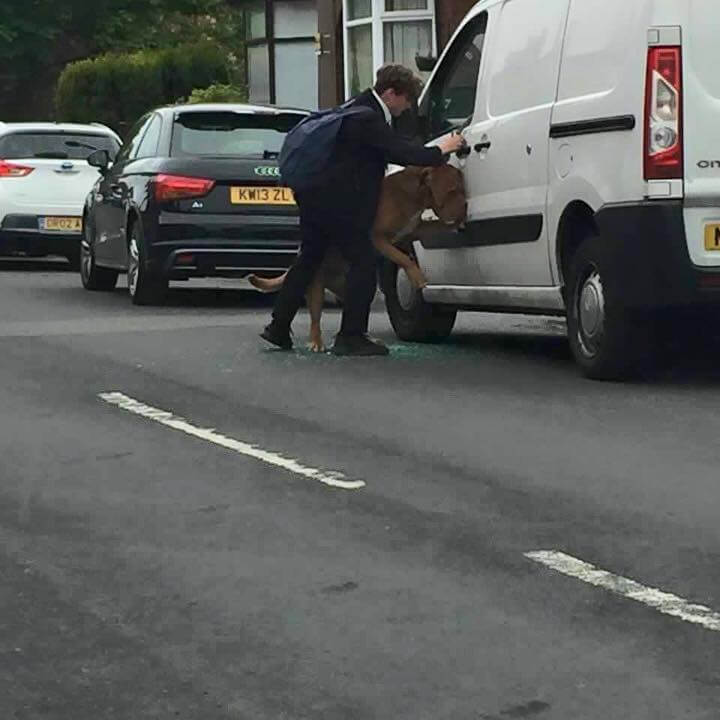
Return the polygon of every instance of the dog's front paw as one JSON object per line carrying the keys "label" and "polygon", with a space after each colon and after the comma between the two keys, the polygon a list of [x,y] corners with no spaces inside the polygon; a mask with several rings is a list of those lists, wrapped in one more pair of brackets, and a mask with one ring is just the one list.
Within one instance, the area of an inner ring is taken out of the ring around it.
{"label": "dog's front paw", "polygon": [[317,341],[313,340],[308,342],[307,347],[311,352],[318,353],[323,353],[326,349],[322,340]]}
{"label": "dog's front paw", "polygon": [[318,329],[311,329],[308,345],[307,346],[310,351],[316,353],[320,353],[325,352],[326,348],[325,348],[321,331]]}

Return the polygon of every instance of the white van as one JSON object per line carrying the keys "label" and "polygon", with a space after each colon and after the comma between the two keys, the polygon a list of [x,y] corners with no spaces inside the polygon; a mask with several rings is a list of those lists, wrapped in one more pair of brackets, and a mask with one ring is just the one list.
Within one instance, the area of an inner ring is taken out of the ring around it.
{"label": "white van", "polygon": [[412,248],[430,283],[421,295],[410,287],[405,274],[387,265],[382,282],[392,323],[399,338],[417,341],[441,340],[451,332],[458,309],[567,315],[571,350],[584,373],[595,378],[617,378],[635,370],[651,348],[656,321],[666,307],[720,304],[720,40],[720,2],[716,0],[481,0],[467,15],[436,65],[419,105],[424,138],[431,142],[459,128],[468,142],[467,154],[457,162],[464,172],[468,202],[467,224],[457,231],[426,222]]}

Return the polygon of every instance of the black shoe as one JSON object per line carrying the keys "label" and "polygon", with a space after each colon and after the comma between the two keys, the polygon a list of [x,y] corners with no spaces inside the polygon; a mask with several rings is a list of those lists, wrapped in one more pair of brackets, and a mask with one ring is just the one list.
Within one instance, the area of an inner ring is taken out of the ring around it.
{"label": "black shoe", "polygon": [[371,339],[365,335],[354,336],[337,335],[331,353],[337,356],[388,356],[389,350],[382,342]]}
{"label": "black shoe", "polygon": [[271,323],[260,333],[260,337],[270,343],[284,350],[292,350],[293,344],[290,333],[288,330],[279,329],[274,323]]}

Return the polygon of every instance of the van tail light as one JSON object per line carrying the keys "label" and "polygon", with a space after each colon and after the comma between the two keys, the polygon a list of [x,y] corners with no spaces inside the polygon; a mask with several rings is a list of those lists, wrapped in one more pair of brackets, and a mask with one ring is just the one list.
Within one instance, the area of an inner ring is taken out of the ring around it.
{"label": "van tail light", "polygon": [[155,198],[157,202],[161,203],[178,200],[205,196],[212,190],[215,185],[215,181],[213,180],[182,176],[164,174],[160,174],[155,177]]}
{"label": "van tail light", "polygon": [[15,164],[0,160],[0,178],[26,177],[28,175],[33,172],[34,168]]}
{"label": "van tail light", "polygon": [[680,46],[658,46],[649,48],[646,84],[645,136],[645,180],[682,179],[684,175],[683,141],[682,52]]}

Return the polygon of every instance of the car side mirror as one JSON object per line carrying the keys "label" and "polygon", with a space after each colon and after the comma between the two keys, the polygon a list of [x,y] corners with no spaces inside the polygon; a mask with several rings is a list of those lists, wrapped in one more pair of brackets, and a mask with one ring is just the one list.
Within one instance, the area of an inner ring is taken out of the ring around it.
{"label": "car side mirror", "polygon": [[419,71],[424,72],[432,72],[432,71],[437,63],[437,58],[432,56],[424,56],[416,55],[415,58],[416,65]]}
{"label": "car side mirror", "polygon": [[88,165],[98,168],[101,172],[105,172],[110,165],[111,161],[110,155],[106,149],[100,149],[91,153],[87,158]]}

